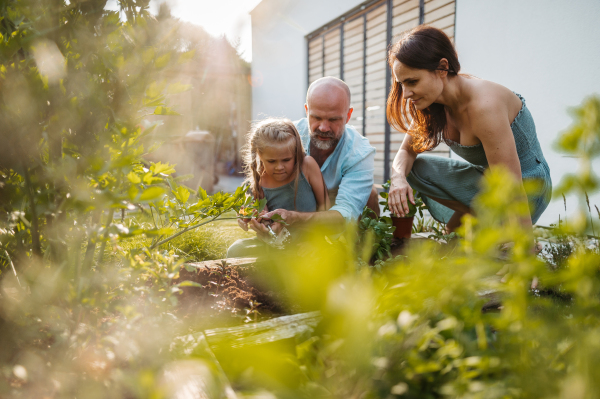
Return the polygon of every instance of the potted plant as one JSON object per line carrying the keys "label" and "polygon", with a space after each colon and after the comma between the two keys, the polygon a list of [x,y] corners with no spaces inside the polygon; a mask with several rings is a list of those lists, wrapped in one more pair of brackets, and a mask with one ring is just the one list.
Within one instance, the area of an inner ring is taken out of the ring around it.
{"label": "potted plant", "polygon": [[[415,205],[408,201],[409,212],[403,217],[399,217],[392,214],[391,217],[392,223],[395,228],[393,233],[395,238],[410,238],[412,231],[413,221],[417,211],[422,218],[423,216],[423,210],[427,208],[418,192],[413,189],[413,196],[415,201]],[[390,186],[390,180],[389,180],[381,186],[386,190],[380,194],[384,200],[379,203],[384,206],[383,211],[389,210],[388,203],[388,194]]]}

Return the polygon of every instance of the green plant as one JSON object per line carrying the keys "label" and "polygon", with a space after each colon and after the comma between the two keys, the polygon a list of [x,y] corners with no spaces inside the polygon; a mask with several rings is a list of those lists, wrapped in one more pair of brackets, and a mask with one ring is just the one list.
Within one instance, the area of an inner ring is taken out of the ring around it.
{"label": "green plant", "polygon": [[[414,205],[412,202],[408,201],[409,212],[404,216],[405,218],[414,217],[418,212],[420,217],[423,218],[423,210],[427,210],[427,206],[424,203],[420,195],[417,191],[413,189],[413,196],[415,201]],[[390,180],[389,180],[381,186],[386,190],[379,195],[385,200],[380,201],[380,205],[384,205],[383,212],[389,211],[388,202],[389,191],[390,185]]]}
{"label": "green plant", "polygon": [[[384,216],[378,218],[373,210],[365,206],[359,222],[358,221],[359,232],[358,247],[364,246],[370,250],[370,254],[378,260],[383,260],[392,256],[391,251],[391,245],[395,228],[392,224],[391,218]],[[371,255],[362,257],[369,259]]]}

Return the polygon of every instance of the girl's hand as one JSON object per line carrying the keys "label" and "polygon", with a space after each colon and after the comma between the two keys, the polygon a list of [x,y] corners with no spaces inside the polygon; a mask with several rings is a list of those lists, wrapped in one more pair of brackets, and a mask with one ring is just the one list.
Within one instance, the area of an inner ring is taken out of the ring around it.
{"label": "girl's hand", "polygon": [[237,218],[238,225],[245,231],[248,231],[248,225],[249,219],[239,218]]}
{"label": "girl's hand", "polygon": [[412,189],[406,180],[406,178],[398,177],[391,181],[388,199],[388,207],[392,213],[399,217],[403,217],[409,212],[408,199],[414,206],[415,202]]}

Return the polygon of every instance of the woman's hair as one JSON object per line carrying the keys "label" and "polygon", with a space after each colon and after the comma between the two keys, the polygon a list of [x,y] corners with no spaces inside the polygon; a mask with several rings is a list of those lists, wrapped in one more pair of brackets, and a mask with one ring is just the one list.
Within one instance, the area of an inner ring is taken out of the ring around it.
{"label": "woman's hair", "polygon": [[247,143],[242,150],[244,169],[246,176],[246,182],[249,183],[252,194],[255,199],[263,198],[264,194],[260,184],[264,166],[258,156],[265,148],[283,145],[287,145],[294,157],[294,171],[295,175],[294,192],[294,208],[300,173],[305,155],[300,136],[294,124],[288,119],[282,119],[269,118],[255,123],[247,136]]}
{"label": "woman's hair", "polygon": [[[433,149],[440,143],[446,140],[444,133],[446,129],[447,122],[443,104],[434,103],[420,111],[411,103],[403,98],[403,89],[400,83],[393,79],[392,86],[387,101],[387,118],[390,125],[399,131],[411,134],[413,138],[413,149],[418,153]],[[460,72],[460,65],[457,54],[451,41],[443,31],[433,27],[422,25],[407,32],[395,43],[388,49],[388,59],[389,67],[393,69],[395,59],[408,67],[433,71],[440,69],[440,59],[445,58],[448,62],[448,75],[455,76]],[[411,121],[413,125],[410,129]]]}

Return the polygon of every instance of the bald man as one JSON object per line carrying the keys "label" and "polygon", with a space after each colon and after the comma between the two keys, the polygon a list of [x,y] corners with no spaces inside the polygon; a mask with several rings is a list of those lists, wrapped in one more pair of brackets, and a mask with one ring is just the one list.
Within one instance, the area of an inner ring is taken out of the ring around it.
{"label": "bald man", "polygon": [[[281,209],[272,210],[263,217],[268,218],[277,212],[289,225],[311,223],[321,224],[331,229],[331,233],[341,232],[347,222],[358,219],[366,204],[379,215],[378,195],[373,185],[373,178],[375,149],[369,143],[368,139],[360,135],[352,126],[348,126],[353,110],[350,105],[350,90],[342,80],[332,77],[324,77],[313,82],[308,89],[305,107],[307,118],[294,122],[299,132],[306,153],[314,158],[320,166],[333,206],[327,211],[317,212],[300,212]],[[262,253],[264,244],[258,239],[237,240],[228,250],[227,257],[255,257]],[[268,236],[268,229],[253,218],[248,224],[240,223],[241,227],[246,230],[250,227],[260,235]],[[282,227],[276,222],[272,227],[276,232]]]}
{"label": "bald man", "polygon": [[[359,134],[352,126],[348,126],[353,110],[348,86],[342,80],[332,77],[324,77],[313,82],[308,89],[305,107],[307,117],[295,122],[307,154],[313,157],[320,166],[333,206],[326,212],[305,213],[280,209],[269,212],[265,217],[269,217],[275,213],[280,214],[288,224],[304,223],[312,221],[323,223],[338,231],[343,229],[345,222],[358,219],[366,203],[379,215],[378,195],[373,185],[374,160],[375,150],[369,143],[368,139]],[[266,232],[266,227],[256,222],[251,226],[258,232]]]}

